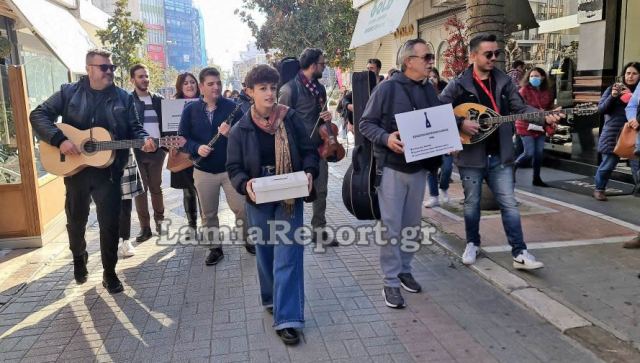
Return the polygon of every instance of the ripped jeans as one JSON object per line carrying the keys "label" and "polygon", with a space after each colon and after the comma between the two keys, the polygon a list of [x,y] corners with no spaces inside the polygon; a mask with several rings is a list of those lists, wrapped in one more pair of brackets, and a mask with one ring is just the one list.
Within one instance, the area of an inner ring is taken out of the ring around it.
{"label": "ripped jeans", "polygon": [[514,257],[527,248],[523,238],[520,215],[514,194],[513,171],[512,165],[502,165],[499,156],[488,155],[486,168],[458,167],[463,186],[465,198],[464,203],[464,214],[466,238],[467,243],[473,243],[478,247],[480,243],[479,227],[481,214],[480,204],[483,179],[486,179],[489,187],[493,193],[501,211],[503,227],[509,243],[512,248],[512,253]]}

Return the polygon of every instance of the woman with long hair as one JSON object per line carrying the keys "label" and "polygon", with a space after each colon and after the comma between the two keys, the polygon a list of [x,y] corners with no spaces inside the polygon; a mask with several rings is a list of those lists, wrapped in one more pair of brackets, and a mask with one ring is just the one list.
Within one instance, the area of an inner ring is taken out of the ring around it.
{"label": "woman with long hair", "polygon": [[[197,192],[194,183],[193,173],[194,167],[192,166],[178,172],[171,172],[170,187],[183,190],[183,203],[186,216],[188,221],[188,225],[192,228],[194,233],[197,231],[198,199]],[[177,78],[175,87],[176,87],[175,99],[191,99],[200,97],[200,93],[196,77],[192,73],[186,72],[180,74]]]}
{"label": "woman with long hair", "polygon": [[[545,138],[545,134],[550,136],[555,132],[555,126],[545,124],[544,127],[522,120],[516,120],[516,132],[521,138],[523,143],[524,151],[516,158],[514,166],[514,183],[515,179],[516,169],[523,166],[531,160],[533,165],[533,176],[532,185],[540,187],[548,187],[548,185],[541,180],[540,173],[542,164]],[[520,94],[527,104],[543,111],[553,110],[554,100],[549,85],[546,72],[542,68],[536,67],[527,72],[521,82]]]}
{"label": "woman with long hair", "polygon": [[[598,106],[599,112],[604,115],[604,124],[599,138],[598,149],[602,156],[602,160],[595,174],[595,189],[593,195],[596,200],[603,201],[607,200],[605,193],[606,186],[613,171],[616,167],[620,159],[617,155],[613,153],[618,137],[623,127],[627,120],[625,109],[633,93],[637,87],[640,77],[640,63],[636,62],[632,62],[625,65],[621,75],[623,81],[614,84],[606,89],[602,96]],[[634,179],[638,184],[638,164],[636,160],[630,161]]]}
{"label": "woman with long hair", "polygon": [[[304,278],[303,262],[304,246],[303,241],[296,240],[303,225],[303,197],[267,203],[257,204],[253,185],[256,178],[302,171],[306,173],[309,192],[319,171],[319,154],[305,131],[302,121],[294,110],[277,103],[277,89],[279,74],[273,67],[266,65],[257,65],[245,77],[246,92],[254,101],[252,107],[232,128],[228,138],[226,167],[231,182],[236,190],[247,197],[246,210],[249,234],[256,246],[256,257],[262,305],[273,314],[273,325],[278,335],[285,344],[291,345],[299,343],[298,329],[302,328],[304,323]],[[287,226],[285,236],[275,232],[279,224]]]}

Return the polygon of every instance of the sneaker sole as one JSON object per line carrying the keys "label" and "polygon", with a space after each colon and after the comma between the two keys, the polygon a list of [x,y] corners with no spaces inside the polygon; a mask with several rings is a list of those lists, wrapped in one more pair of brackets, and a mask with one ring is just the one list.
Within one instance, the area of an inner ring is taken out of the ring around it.
{"label": "sneaker sole", "polygon": [[513,266],[515,269],[524,270],[534,270],[539,269],[544,267],[544,265],[534,267],[521,264],[517,262],[513,262]]}
{"label": "sneaker sole", "polygon": [[210,266],[212,266],[217,264],[225,257],[223,256],[222,256],[216,260],[212,262],[209,262],[205,261],[205,265]]}
{"label": "sneaker sole", "polygon": [[417,289],[412,289],[407,286],[403,283],[401,281],[401,287],[406,291],[412,293],[418,293],[422,290],[421,289],[415,290]]}
{"label": "sneaker sole", "polygon": [[383,289],[382,295],[384,299],[385,303],[385,305],[391,308],[397,309],[401,309],[407,306],[406,305],[406,304],[401,305],[397,305],[389,303],[387,299],[386,300],[386,295]]}

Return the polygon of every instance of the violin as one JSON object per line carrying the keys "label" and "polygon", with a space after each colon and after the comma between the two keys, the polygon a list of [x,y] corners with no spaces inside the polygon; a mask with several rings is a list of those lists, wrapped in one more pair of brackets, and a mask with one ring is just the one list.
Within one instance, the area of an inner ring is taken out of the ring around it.
{"label": "violin", "polygon": [[[338,133],[338,128],[334,123],[325,121],[319,116],[316,124],[322,143],[318,148],[318,152],[321,158],[329,162],[337,162],[341,160],[345,157],[346,152],[344,148],[337,140],[336,136]],[[336,83],[332,89],[326,103],[321,108],[320,112],[328,110],[328,102],[336,88],[337,82],[336,78]],[[313,133],[315,131],[315,126]]]}
{"label": "violin", "polygon": [[319,134],[322,140],[322,144],[318,147],[318,151],[321,157],[329,162],[337,162],[343,159],[346,153],[344,148],[337,140],[336,136],[338,133],[338,128],[333,122],[325,122],[319,126]]}

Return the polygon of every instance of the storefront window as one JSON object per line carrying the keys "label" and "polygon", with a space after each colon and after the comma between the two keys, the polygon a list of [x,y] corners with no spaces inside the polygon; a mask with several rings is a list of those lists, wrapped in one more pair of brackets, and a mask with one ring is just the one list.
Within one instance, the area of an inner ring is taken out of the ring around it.
{"label": "storefront window", "polygon": [[[27,82],[29,105],[32,110],[47,99],[54,93],[59,90],[61,85],[68,82],[68,70],[56,57],[50,54],[28,50],[23,50],[22,54]],[[36,138],[34,136],[34,150],[36,161],[36,170],[39,178],[48,174],[41,166],[38,146]]]}
{"label": "storefront window", "polygon": [[0,184],[17,184],[21,183],[21,178],[17,145],[16,132],[16,128],[12,112],[9,91],[9,85],[7,67],[6,65],[0,65]]}

